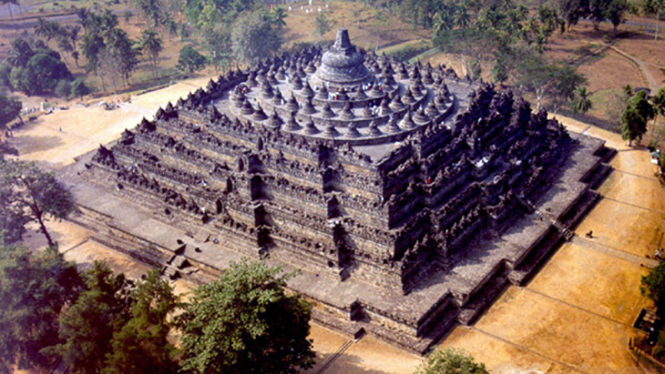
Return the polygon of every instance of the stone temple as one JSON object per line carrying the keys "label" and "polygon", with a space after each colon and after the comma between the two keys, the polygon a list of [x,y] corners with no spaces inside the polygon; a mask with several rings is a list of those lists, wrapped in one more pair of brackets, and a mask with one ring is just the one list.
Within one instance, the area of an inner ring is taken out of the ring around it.
{"label": "stone temple", "polygon": [[573,235],[569,229],[597,198],[593,188],[609,169],[605,162],[612,152],[600,140],[570,133],[543,112],[535,113],[527,102],[489,84],[459,78],[451,68],[403,63],[356,48],[343,28],[331,47],[284,52],[244,71],[233,70],[174,104],[170,103],[113,143],[85,156],[65,172],[81,207],[76,222],[96,230],[95,240],[164,270],[165,274],[205,282],[218,275],[232,261],[247,256],[301,271],[288,285],[314,303],[313,319],[327,326],[350,333],[368,333],[415,352],[424,353],[455,324],[472,324],[509,283],[522,285],[559,243]]}

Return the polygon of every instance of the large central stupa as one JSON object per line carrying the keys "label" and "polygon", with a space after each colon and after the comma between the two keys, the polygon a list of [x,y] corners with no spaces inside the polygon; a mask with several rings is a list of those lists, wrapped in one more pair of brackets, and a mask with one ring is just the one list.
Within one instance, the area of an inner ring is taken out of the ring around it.
{"label": "large central stupa", "polygon": [[316,72],[311,78],[312,84],[319,86],[326,85],[327,89],[334,88],[342,88],[349,89],[370,82],[373,78],[364,64],[364,57],[350,41],[347,29],[339,29],[335,43],[327,51],[323,53],[320,66]]}
{"label": "large central stupa", "polygon": [[95,239],[163,269],[165,274],[204,282],[220,274],[229,262],[247,256],[301,271],[288,285],[314,302],[313,318],[330,327],[352,333],[365,331],[416,352],[424,352],[455,323],[471,324],[509,283],[519,284],[531,275],[560,239],[571,236],[565,225],[575,222],[596,195],[591,189],[607,153],[602,142],[586,136],[570,134],[544,112],[533,113],[529,104],[509,91],[497,91],[494,86],[458,77],[452,69],[420,63],[408,64],[352,46],[347,30],[341,29],[333,46],[324,50],[318,47],[281,53],[244,71],[233,70],[186,97],[159,110],[152,121],[145,119],[134,129],[125,131],[122,138],[73,166],[67,177],[83,215],[74,219],[96,230]]}

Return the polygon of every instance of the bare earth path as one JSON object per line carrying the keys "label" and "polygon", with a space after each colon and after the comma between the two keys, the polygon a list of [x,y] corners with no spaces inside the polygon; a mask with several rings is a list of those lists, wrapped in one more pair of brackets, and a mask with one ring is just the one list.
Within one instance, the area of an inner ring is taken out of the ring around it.
{"label": "bare earth path", "polygon": [[[561,118],[571,131],[584,133],[607,140],[609,145],[619,151],[612,163],[614,170],[599,190],[603,197],[576,229],[577,238],[561,247],[527,286],[508,288],[473,327],[456,327],[442,343],[441,347],[454,346],[466,349],[496,373],[642,373],[628,353],[627,343],[634,331],[631,326],[640,308],[650,303],[639,292],[640,277],[648,271],[640,264],[652,265],[645,257],[662,245],[665,191],[654,176],[655,169],[646,150],[628,148],[618,135],[572,120]],[[119,110],[108,112],[96,107],[72,109],[55,113],[16,132],[13,141],[18,147],[23,159],[35,160],[52,169],[57,169],[74,161],[75,157],[118,138],[124,129],[133,127],[143,115],[150,116],[161,106],[206,83],[207,77],[179,84],[134,98],[131,104]],[[389,373],[411,374],[421,362],[420,358],[368,337],[357,341],[313,324],[311,335],[319,358],[316,366],[306,373],[374,374]],[[91,232],[68,222],[52,222],[48,224],[67,258],[89,265],[94,259],[106,259],[116,269],[137,277],[148,268],[94,241]],[[34,249],[44,245],[40,235],[32,233],[25,241]],[[191,284],[177,283],[179,293],[192,289]],[[588,230],[593,230],[594,239],[583,238]]]}
{"label": "bare earth path", "polygon": [[614,46],[610,46],[611,49],[618,53],[623,57],[629,60],[636,65],[642,77],[646,78],[650,89],[652,93],[656,92],[660,86],[656,82],[656,81],[648,68],[647,63]]}

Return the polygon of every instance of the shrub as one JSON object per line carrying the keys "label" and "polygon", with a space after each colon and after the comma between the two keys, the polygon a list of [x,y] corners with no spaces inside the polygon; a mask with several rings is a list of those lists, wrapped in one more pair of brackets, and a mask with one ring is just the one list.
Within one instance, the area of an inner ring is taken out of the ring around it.
{"label": "shrub", "polygon": [[64,99],[68,98],[71,94],[71,82],[67,80],[64,79],[59,81],[58,82],[55,88],[54,93],[59,97]]}

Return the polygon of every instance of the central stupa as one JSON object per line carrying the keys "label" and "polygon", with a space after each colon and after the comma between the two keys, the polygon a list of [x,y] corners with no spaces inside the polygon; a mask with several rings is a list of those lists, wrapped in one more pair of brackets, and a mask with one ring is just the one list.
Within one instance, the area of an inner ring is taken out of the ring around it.
{"label": "central stupa", "polygon": [[356,47],[351,43],[347,29],[343,28],[338,30],[336,41],[323,55],[321,60],[321,64],[316,73],[312,76],[311,80],[314,85],[319,86],[324,84],[329,88],[348,88],[362,84],[371,82],[372,76],[368,70],[364,65],[364,55],[357,51]]}

